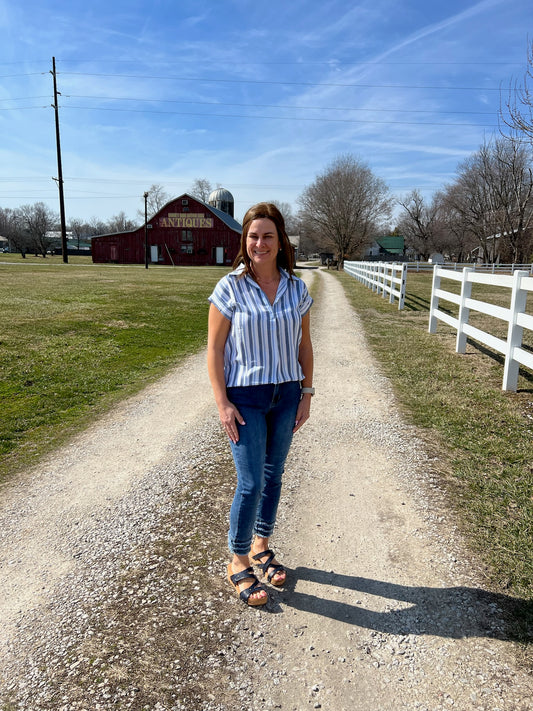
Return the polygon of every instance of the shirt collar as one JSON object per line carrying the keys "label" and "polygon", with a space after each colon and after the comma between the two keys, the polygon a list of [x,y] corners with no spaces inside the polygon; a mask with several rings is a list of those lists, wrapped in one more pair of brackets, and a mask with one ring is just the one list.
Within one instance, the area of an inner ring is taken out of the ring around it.
{"label": "shirt collar", "polygon": [[[229,276],[238,277],[241,275],[244,270],[244,265],[240,264],[236,269],[229,273]],[[289,275],[287,271],[280,267],[279,266],[280,278],[280,283],[289,279]],[[252,283],[257,286],[259,286],[253,278],[246,274],[246,278]]]}

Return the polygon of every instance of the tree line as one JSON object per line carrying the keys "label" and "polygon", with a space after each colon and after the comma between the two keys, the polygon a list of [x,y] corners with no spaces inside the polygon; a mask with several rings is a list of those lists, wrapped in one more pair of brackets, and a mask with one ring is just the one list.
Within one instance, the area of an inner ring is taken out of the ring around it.
{"label": "tree line", "polygon": [[[294,213],[290,204],[273,200],[284,214],[288,233],[300,236],[300,253],[324,252],[333,253],[338,260],[362,258],[367,247],[380,235],[402,235],[407,254],[426,261],[433,252],[440,252],[449,260],[462,262],[476,259],[520,263],[533,261],[533,67],[533,42],[528,49],[528,63],[523,83],[510,86],[509,95],[500,108],[500,133],[484,140],[480,148],[458,166],[454,180],[426,200],[417,188],[401,198],[394,198],[384,180],[374,174],[368,165],[352,154],[340,155],[304,189],[297,201],[298,208]],[[31,251],[44,256],[57,241],[59,216],[43,202],[14,209],[0,208],[0,234],[10,241],[11,248],[24,254]],[[68,226],[72,242],[78,243],[95,235],[127,231],[144,222],[144,209],[138,211],[137,222],[129,220],[122,211],[105,223],[95,218],[88,222],[73,219]],[[145,195],[146,210],[152,216],[171,200],[160,185],[152,185]],[[201,178],[195,180],[188,192],[206,202],[212,189],[209,179]],[[400,208],[394,225],[391,220],[395,206]]]}

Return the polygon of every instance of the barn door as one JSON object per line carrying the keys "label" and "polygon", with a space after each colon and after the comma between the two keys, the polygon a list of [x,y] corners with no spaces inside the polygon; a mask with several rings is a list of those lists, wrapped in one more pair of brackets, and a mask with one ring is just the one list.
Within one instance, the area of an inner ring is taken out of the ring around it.
{"label": "barn door", "polygon": [[223,265],[224,263],[224,248],[222,247],[216,247],[216,264],[219,265]]}

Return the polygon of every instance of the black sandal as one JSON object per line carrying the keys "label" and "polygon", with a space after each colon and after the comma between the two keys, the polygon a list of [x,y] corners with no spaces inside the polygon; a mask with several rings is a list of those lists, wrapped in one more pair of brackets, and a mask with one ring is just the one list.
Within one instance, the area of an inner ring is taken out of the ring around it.
{"label": "black sandal", "polygon": [[[228,575],[228,579],[237,592],[241,600],[249,606],[261,606],[267,603],[268,599],[268,595],[256,599],[250,600],[250,596],[255,593],[262,591],[266,591],[255,575],[252,566],[246,569],[232,575],[232,567],[229,563],[227,569]],[[239,592],[237,585],[240,582],[247,579],[251,579],[254,581],[250,586]]]}
{"label": "black sandal", "polygon": [[[271,563],[275,557],[274,551],[267,549],[267,550],[252,556],[252,561],[256,561],[255,564],[262,570],[264,578],[271,584],[278,587],[284,585],[285,579],[281,581],[273,581],[274,576],[284,572],[286,577],[286,570],[283,565]],[[269,555],[267,561],[263,563],[261,560],[265,555]],[[269,568],[273,568],[272,572],[268,574]]]}

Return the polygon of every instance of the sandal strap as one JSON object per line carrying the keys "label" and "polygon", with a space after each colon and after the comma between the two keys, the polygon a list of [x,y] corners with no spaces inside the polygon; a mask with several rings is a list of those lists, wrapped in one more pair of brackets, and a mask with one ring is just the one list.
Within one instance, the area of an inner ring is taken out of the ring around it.
{"label": "sandal strap", "polygon": [[280,564],[271,564],[269,567],[273,569],[271,573],[267,575],[267,580],[270,584],[272,582],[272,578],[277,574],[281,573],[282,572],[286,572],[285,568]]}
{"label": "sandal strap", "polygon": [[[275,557],[274,551],[267,549],[267,550],[253,556],[252,555],[252,560],[257,561],[258,566],[262,571],[264,576],[266,576],[268,582],[271,583],[274,576],[282,572],[287,572],[282,564],[276,564],[272,563]],[[265,563],[261,563],[261,558],[265,558],[265,555],[269,555]],[[273,570],[268,574],[269,567]]]}
{"label": "sandal strap", "polygon": [[257,585],[258,579],[254,572],[252,567],[248,568],[230,576],[231,582],[235,585],[240,582],[246,579],[254,579]]}
{"label": "sandal strap", "polygon": [[240,599],[247,603],[251,595],[257,592],[265,590],[262,584],[256,578],[252,585],[244,589],[240,593]]}
{"label": "sandal strap", "polygon": [[[268,549],[253,556],[252,555],[252,560],[257,561],[258,568],[259,566],[265,575],[269,567],[271,567],[271,562],[275,557],[274,551]],[[261,559],[265,556],[269,556],[265,563],[261,562]]]}

